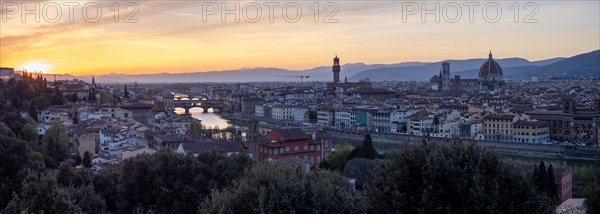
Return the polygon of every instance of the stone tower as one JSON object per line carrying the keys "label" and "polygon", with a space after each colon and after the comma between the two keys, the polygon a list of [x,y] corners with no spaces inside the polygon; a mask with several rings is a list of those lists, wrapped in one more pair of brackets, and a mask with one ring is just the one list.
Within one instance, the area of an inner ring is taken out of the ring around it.
{"label": "stone tower", "polygon": [[446,91],[449,90],[450,90],[450,83],[451,85],[450,78],[450,63],[446,62],[443,62],[442,65],[441,80],[442,78],[442,90]]}
{"label": "stone tower", "polygon": [[332,68],[333,74],[333,83],[339,83],[340,81],[340,73],[341,69],[339,63],[339,59],[336,54],[335,58],[333,60],[333,64]]}

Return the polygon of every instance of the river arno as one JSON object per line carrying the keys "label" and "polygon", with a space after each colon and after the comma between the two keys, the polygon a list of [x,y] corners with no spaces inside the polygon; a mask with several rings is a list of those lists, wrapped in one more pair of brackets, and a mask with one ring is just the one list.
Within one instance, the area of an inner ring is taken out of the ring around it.
{"label": "river arno", "polygon": [[[201,108],[194,108],[190,109],[190,114],[195,118],[199,120],[201,120],[201,122],[204,126],[212,128],[216,126],[217,126],[221,129],[227,128],[227,127],[231,125],[227,119],[226,121],[223,117],[209,109],[207,113],[204,113]],[[182,108],[175,108],[175,113],[180,114],[182,114],[186,111]]]}

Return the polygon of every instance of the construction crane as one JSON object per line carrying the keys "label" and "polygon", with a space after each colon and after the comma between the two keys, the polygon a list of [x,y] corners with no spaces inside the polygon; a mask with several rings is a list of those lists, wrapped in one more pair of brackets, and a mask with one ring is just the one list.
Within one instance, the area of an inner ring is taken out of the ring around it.
{"label": "construction crane", "polygon": [[300,75],[283,75],[283,77],[291,77],[300,78],[301,82],[302,83],[304,82],[302,81],[306,78],[310,78],[310,76]]}

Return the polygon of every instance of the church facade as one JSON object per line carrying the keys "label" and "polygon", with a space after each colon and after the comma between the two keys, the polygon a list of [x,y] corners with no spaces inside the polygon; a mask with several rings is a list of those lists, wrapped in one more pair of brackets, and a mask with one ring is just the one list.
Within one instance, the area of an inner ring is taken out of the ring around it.
{"label": "church facade", "polygon": [[503,77],[503,72],[501,66],[493,59],[491,51],[489,57],[480,67],[477,79],[462,79],[458,74],[451,78],[450,69],[450,63],[446,62],[442,62],[442,68],[439,75],[435,75],[431,78],[430,83],[437,85],[437,89],[441,91],[461,91],[484,90],[494,91],[502,89],[505,84]]}

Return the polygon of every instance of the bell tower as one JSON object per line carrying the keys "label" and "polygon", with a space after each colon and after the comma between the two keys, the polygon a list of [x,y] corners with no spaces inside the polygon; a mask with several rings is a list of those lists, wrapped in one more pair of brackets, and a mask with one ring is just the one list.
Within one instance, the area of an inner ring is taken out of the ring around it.
{"label": "bell tower", "polygon": [[333,64],[332,68],[333,74],[333,83],[338,83],[340,82],[340,78],[339,77],[341,69],[339,63],[339,59],[336,54],[335,58],[333,60]]}
{"label": "bell tower", "polygon": [[449,90],[450,90],[450,63],[449,63],[446,61],[442,63],[442,70],[441,74],[442,82],[442,90],[446,91]]}

